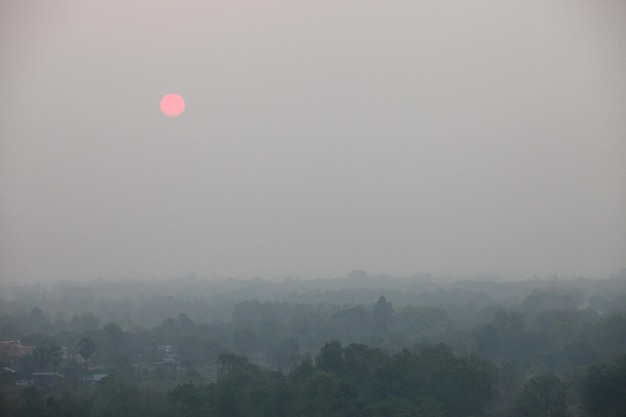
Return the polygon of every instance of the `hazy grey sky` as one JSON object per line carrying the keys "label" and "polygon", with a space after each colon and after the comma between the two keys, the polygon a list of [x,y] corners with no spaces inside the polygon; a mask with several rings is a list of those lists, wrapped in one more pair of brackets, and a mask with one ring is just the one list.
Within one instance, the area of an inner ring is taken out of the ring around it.
{"label": "hazy grey sky", "polygon": [[[92,0],[3,0],[0,11],[0,281],[168,276],[194,271],[201,276],[341,276],[353,269],[407,275],[422,271],[436,274],[605,275],[626,266],[626,3],[622,0],[425,1],[411,0],[250,0],[236,1]],[[183,115],[172,120],[159,112],[160,97],[172,91],[181,94],[188,104]]]}

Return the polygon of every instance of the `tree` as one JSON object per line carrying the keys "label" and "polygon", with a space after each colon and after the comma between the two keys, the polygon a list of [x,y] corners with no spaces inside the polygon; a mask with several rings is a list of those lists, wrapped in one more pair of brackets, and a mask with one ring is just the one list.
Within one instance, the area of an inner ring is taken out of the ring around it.
{"label": "tree", "polygon": [[589,368],[587,375],[583,383],[583,402],[584,408],[594,416],[603,417],[626,415],[626,355],[622,355],[615,364],[598,364]]}
{"label": "tree", "polygon": [[290,361],[298,355],[299,351],[299,345],[298,341],[294,338],[285,338],[276,346],[272,348],[272,359],[274,363],[283,366],[289,365]]}
{"label": "tree", "polygon": [[44,400],[41,394],[38,389],[34,386],[30,386],[22,389],[21,395],[23,402],[16,415],[22,417],[40,416],[45,414],[44,406]]}
{"label": "tree", "polygon": [[356,382],[362,383],[375,377],[375,373],[387,363],[387,358],[381,350],[375,348],[371,348],[365,345],[353,343],[344,349],[343,353],[342,374],[346,377],[351,379]]}
{"label": "tree", "polygon": [[87,362],[90,357],[94,354],[95,350],[95,344],[92,339],[88,337],[83,337],[78,343],[79,353],[83,359]]}
{"label": "tree", "polygon": [[439,327],[444,328],[450,324],[451,322],[447,312],[443,307],[425,306],[418,306],[408,305],[400,311],[399,317],[402,330],[418,334],[430,329]]}
{"label": "tree", "polygon": [[412,380],[425,397],[429,397],[444,405],[448,415],[455,416],[464,416],[481,414],[493,398],[494,394],[493,385],[493,370],[491,364],[476,357],[460,358],[456,357],[449,347],[443,344],[433,346],[422,349],[415,363],[410,370]]}
{"label": "tree", "polygon": [[75,331],[79,332],[86,331],[94,331],[98,329],[99,325],[99,320],[95,317],[93,313],[88,312],[78,315],[74,315],[71,320],[71,323]]}
{"label": "tree", "polygon": [[393,319],[393,309],[391,303],[387,301],[385,297],[381,296],[373,307],[372,314],[373,321],[372,330],[373,337],[376,342],[381,342],[388,335]]}
{"label": "tree", "polygon": [[484,324],[472,330],[472,335],[477,344],[477,353],[483,357],[488,358],[494,358],[500,350],[500,340],[498,336],[498,330],[492,325],[488,324]]}
{"label": "tree", "polygon": [[20,334],[19,330],[16,324],[9,322],[3,327],[1,332],[0,333],[2,340],[14,340],[19,338],[19,334]]}
{"label": "tree", "polygon": [[322,348],[319,355],[316,360],[318,368],[324,371],[331,372],[338,374],[341,372],[342,365],[343,349],[341,342],[334,340],[333,341],[326,343]]}
{"label": "tree", "polygon": [[215,407],[218,415],[222,415],[232,417],[244,416],[252,414],[252,410],[259,406],[259,401],[253,401],[251,397],[254,392],[258,387],[262,386],[265,381],[264,375],[260,368],[251,363],[244,357],[233,354],[221,354],[218,359],[219,366],[217,376],[217,381],[215,393]]}
{"label": "tree", "polygon": [[175,417],[181,416],[190,417],[209,417],[215,415],[215,385],[211,383],[209,384],[202,384],[197,387],[194,384],[188,383],[177,386],[174,390],[168,393],[167,398],[169,414]]}
{"label": "tree", "polygon": [[2,390],[0,390],[0,415],[6,416],[7,415],[12,415],[10,414],[11,412],[10,407],[4,395]]}
{"label": "tree", "polygon": [[493,383],[493,372],[489,362],[482,361],[479,357],[460,358],[455,356],[449,347],[443,344],[426,347],[416,354],[406,350],[393,355],[389,364],[376,373],[377,391],[382,398],[391,397],[402,398],[414,401],[420,400],[440,405],[447,416],[468,416],[482,414],[494,396]]}
{"label": "tree", "polygon": [[63,352],[61,347],[51,338],[43,338],[36,346],[32,354],[35,361],[41,370],[45,370],[48,364],[53,363],[55,372],[56,372],[56,368],[63,358]]}
{"label": "tree", "polygon": [[54,372],[56,373],[56,370],[58,366],[62,361],[64,356],[62,349],[58,346],[57,345],[58,349],[53,350],[50,361],[52,363]]}
{"label": "tree", "polygon": [[127,335],[121,328],[118,324],[112,322],[103,327],[104,332],[108,337],[108,342],[111,350],[117,352],[122,351],[126,349],[128,344],[128,339]]}
{"label": "tree", "polygon": [[232,338],[234,347],[236,352],[240,354],[247,355],[257,352],[259,348],[259,339],[257,333],[253,328],[249,327],[245,327],[243,328],[239,328],[234,331]]}
{"label": "tree", "polygon": [[298,401],[298,406],[304,415],[331,415],[339,406],[338,402],[340,395],[341,384],[337,376],[333,374],[321,371],[317,371],[304,381],[300,394],[300,401]]}
{"label": "tree", "polygon": [[523,317],[520,313],[512,311],[506,311],[500,310],[495,313],[493,324],[496,330],[495,336],[497,336],[498,344],[498,355],[506,359],[521,359],[528,355],[532,348],[531,344],[532,340],[529,333],[526,328]]}
{"label": "tree", "polygon": [[331,316],[332,323],[335,328],[332,337],[355,341],[365,342],[369,340],[372,324],[372,316],[370,313],[360,306],[356,306],[338,311]]}
{"label": "tree", "polygon": [[81,378],[86,374],[87,369],[84,363],[78,363],[76,360],[72,359],[65,364],[61,370],[64,375],[68,381],[70,381],[74,384],[78,383]]}
{"label": "tree", "polygon": [[532,377],[525,385],[523,390],[517,399],[517,415],[527,417],[567,417],[567,412],[565,403],[567,391],[567,387],[558,377],[553,374],[547,374]]}
{"label": "tree", "polygon": [[96,417],[125,416],[140,416],[140,405],[138,401],[139,395],[139,391],[136,385],[127,383],[123,379],[116,375],[111,375],[97,382],[93,400],[92,415]]}
{"label": "tree", "polygon": [[30,325],[32,329],[39,333],[45,334],[50,328],[50,324],[44,314],[41,308],[37,307],[31,309],[29,316]]}

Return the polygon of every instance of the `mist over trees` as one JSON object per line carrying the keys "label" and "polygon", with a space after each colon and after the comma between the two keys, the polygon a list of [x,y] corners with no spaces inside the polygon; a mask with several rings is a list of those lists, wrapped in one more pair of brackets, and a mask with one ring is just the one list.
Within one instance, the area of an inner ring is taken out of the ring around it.
{"label": "mist over trees", "polygon": [[438,281],[427,275],[406,278],[375,276],[358,271],[334,280],[238,280],[206,281],[190,276],[175,280],[62,282],[48,286],[38,285],[4,288],[0,302],[1,415],[232,416],[474,416],[610,416],[626,412],[624,399],[626,344],[626,274],[603,280],[577,279],[551,279],[509,282],[490,279]]}

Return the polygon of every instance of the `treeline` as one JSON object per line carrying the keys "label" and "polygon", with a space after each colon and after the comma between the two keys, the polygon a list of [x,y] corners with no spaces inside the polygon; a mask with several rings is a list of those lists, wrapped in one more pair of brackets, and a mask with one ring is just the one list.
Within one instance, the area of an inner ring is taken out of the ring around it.
{"label": "treeline", "polygon": [[[265,414],[280,413],[270,407],[279,406],[295,415],[378,415],[385,416],[460,415],[529,416],[533,415],[614,416],[626,413],[623,403],[626,343],[626,280],[619,278],[598,281],[584,280],[506,283],[464,281],[437,285],[423,278],[415,281],[389,278],[386,283],[356,272],[341,281],[328,283],[328,291],[311,283],[226,282],[223,287],[190,278],[177,294],[173,283],[168,283],[166,293],[155,292],[161,287],[156,283],[153,294],[130,298],[137,287],[127,282],[128,294],[112,299],[121,284],[97,281],[92,288],[86,284],[60,284],[63,291],[26,286],[0,302],[0,340],[20,340],[22,345],[34,347],[31,353],[15,355],[0,351],[0,388],[5,406],[14,414],[41,405],[33,415],[73,415],[63,407],[82,409],[84,415],[134,415],[136,404],[146,400],[140,415],[195,415],[206,407],[215,415],[227,415],[217,395],[232,384],[245,396],[234,400],[241,415],[256,415],[244,404],[264,405],[265,396],[282,398],[262,407]],[[313,376],[333,389],[333,410],[306,408],[304,398]],[[141,311],[157,311],[156,302],[163,302],[163,312],[172,313],[153,326],[136,326]],[[17,381],[42,372],[63,374],[52,384],[38,384],[25,388],[16,386]],[[98,305],[110,299],[120,319],[114,322]],[[229,379],[231,367],[253,381],[239,386]],[[121,399],[128,398],[126,414],[102,410],[127,404]],[[468,406],[460,392],[467,392],[481,405]],[[94,373],[107,376],[101,382],[86,382]],[[176,397],[199,403],[197,410]],[[207,288],[220,289],[215,295],[204,293]],[[214,315],[210,303],[220,297]],[[474,381],[471,390],[462,381]],[[259,298],[239,299],[252,293]],[[411,386],[410,393],[401,391],[403,386]],[[91,311],[85,300],[93,299]],[[273,299],[267,291],[277,289]],[[138,287],[148,291],[143,282]]]}
{"label": "treeline", "polygon": [[[22,344],[34,346],[52,338],[58,345],[67,347],[69,356],[78,356],[78,341],[87,338],[93,341],[96,350],[89,362],[94,366],[154,362],[162,358],[158,345],[170,345],[175,348],[177,360],[186,365],[201,370],[214,366],[220,353],[233,353],[246,356],[257,362],[265,362],[277,368],[288,368],[292,358],[302,353],[318,351],[326,341],[336,339],[346,343],[361,343],[394,352],[427,344],[445,343],[457,354],[474,354],[498,362],[515,361],[525,369],[575,372],[579,368],[601,361],[611,361],[626,350],[626,317],[623,313],[597,310],[589,306],[582,309],[569,293],[559,289],[550,291],[535,291],[520,304],[506,307],[500,304],[477,306],[473,300],[453,304],[396,306],[383,295],[374,303],[359,305],[312,304],[292,304],[280,302],[245,301],[232,306],[231,321],[200,324],[185,313],[180,313],[149,329],[125,329],[117,323],[102,324],[92,313],[77,314],[68,322],[51,322],[40,308],[35,308],[26,313],[0,315],[2,340],[21,340]],[[38,370],[37,364],[25,357],[21,365],[30,372]],[[67,360],[59,364],[61,371],[72,363]]]}
{"label": "treeline", "polygon": [[515,417],[620,416],[626,412],[626,354],[611,364],[598,364],[588,368],[578,390],[574,390],[552,372],[527,376],[518,391],[506,401],[502,401],[511,390],[511,375],[506,369],[474,355],[459,358],[444,344],[390,354],[378,349],[359,344],[344,346],[338,341],[331,341],[324,346],[314,360],[307,356],[299,357],[294,367],[287,373],[265,369],[236,354],[219,355],[217,379],[213,382],[183,382],[170,389],[149,381],[140,382],[115,373],[91,386],[57,388],[56,395],[45,395],[36,387],[26,387],[17,398],[10,398],[0,390],[0,415],[20,417],[152,417],[256,417],[319,416],[334,417],[432,417],[505,416]]}
{"label": "treeline", "polygon": [[[247,280],[202,280],[191,275],[175,279],[158,281],[142,280],[114,281],[99,279],[83,282],[60,282],[48,285],[9,285],[0,281],[0,315],[12,315],[11,321],[18,326],[20,333],[26,334],[40,331],[39,323],[30,324],[27,315],[35,307],[45,312],[49,323],[59,330],[73,331],[99,327],[110,322],[115,322],[125,329],[152,328],[168,318],[184,312],[199,325],[230,321],[233,306],[245,301],[254,300],[261,302],[309,305],[322,304],[339,307],[371,304],[382,294],[392,301],[396,307],[428,305],[445,307],[455,320],[465,317],[468,308],[477,311],[491,305],[498,305],[505,309],[527,313],[542,306],[533,305],[533,300],[543,303],[545,309],[580,308],[590,307],[605,314],[626,312],[626,268],[615,278],[594,280],[582,278],[566,280],[499,281],[495,279],[439,281],[427,275],[404,278],[380,275],[376,276],[355,270],[346,277],[329,280],[292,280],[274,281],[261,279]],[[529,298],[534,292],[549,293],[552,299],[544,297],[540,300]],[[453,309],[457,305],[466,310]]]}

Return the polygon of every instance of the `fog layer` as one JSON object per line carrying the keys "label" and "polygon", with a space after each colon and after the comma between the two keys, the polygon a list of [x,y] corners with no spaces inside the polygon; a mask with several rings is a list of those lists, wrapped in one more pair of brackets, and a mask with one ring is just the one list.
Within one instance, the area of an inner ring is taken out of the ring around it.
{"label": "fog layer", "polygon": [[[568,275],[605,275],[623,268],[626,245],[626,3],[616,0],[585,1],[441,2],[336,0],[240,2],[92,1],[27,2],[7,0],[0,7],[0,179],[0,281],[169,276],[194,271],[202,276],[341,276],[353,269],[402,275],[426,272],[437,274]],[[187,99],[186,113],[174,120],[159,113],[159,98],[172,91]]]}

